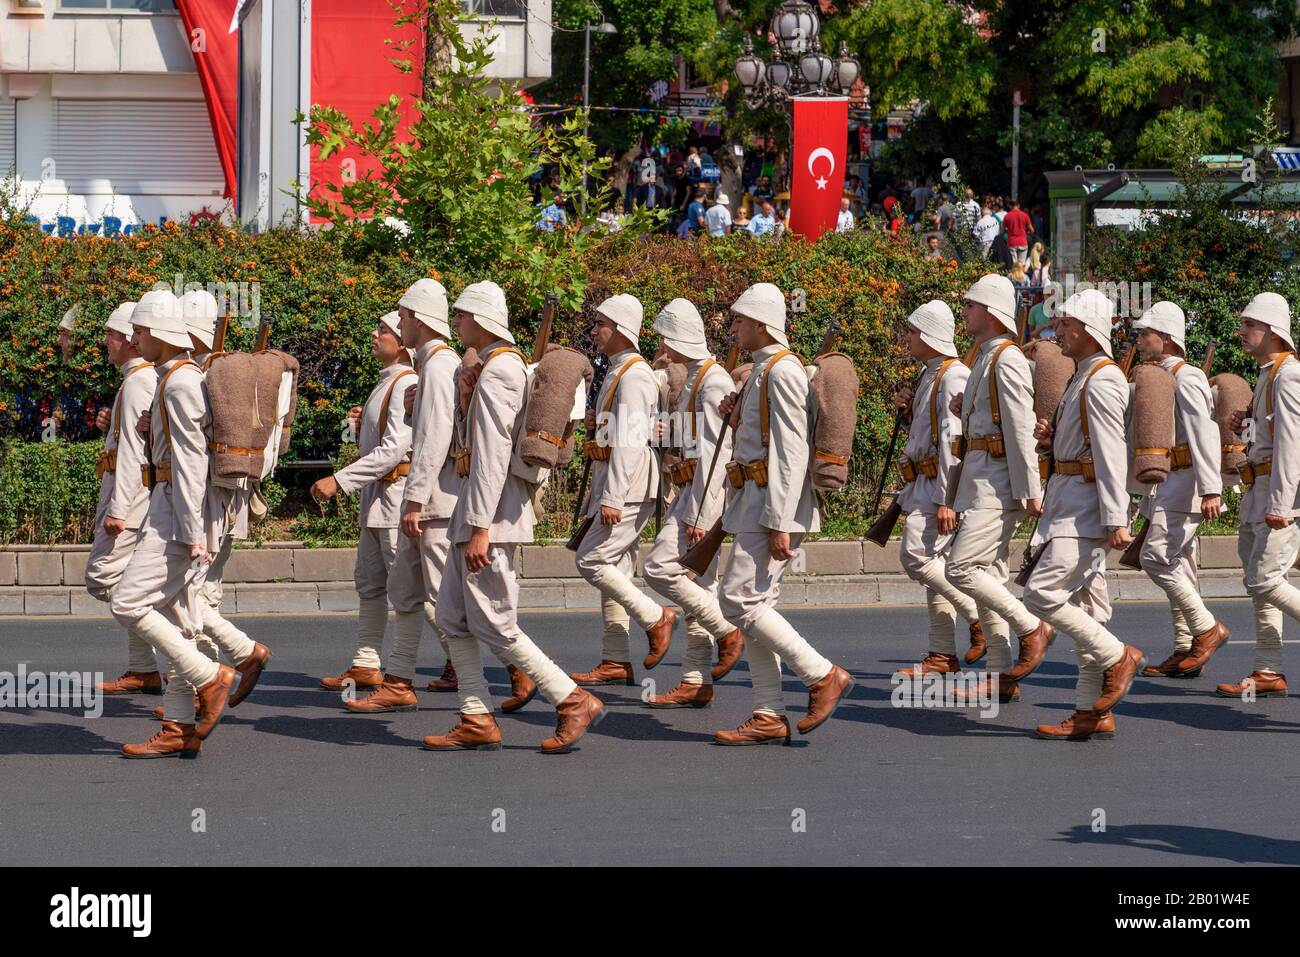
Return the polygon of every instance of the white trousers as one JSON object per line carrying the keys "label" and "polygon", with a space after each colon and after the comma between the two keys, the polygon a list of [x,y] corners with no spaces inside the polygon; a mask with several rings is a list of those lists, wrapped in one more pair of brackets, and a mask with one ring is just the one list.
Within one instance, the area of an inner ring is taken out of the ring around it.
{"label": "white trousers", "polygon": [[[85,586],[88,593],[98,601],[109,602],[140,538],[141,528],[127,528],[114,538],[104,531],[103,524],[110,496],[106,484],[101,490],[101,495],[94,522],[94,537],[85,572]],[[153,650],[145,640],[128,629],[128,672],[151,672],[159,670]]]}
{"label": "white trousers", "polygon": [[198,597],[202,605],[202,633],[196,636],[196,642],[200,650],[214,661],[218,660],[218,654],[222,653],[235,664],[240,664],[252,653],[255,643],[249,636],[220,614],[220,606],[223,596],[224,570],[233,550],[233,539],[227,535],[221,548],[206,572]]}
{"label": "white trousers", "polygon": [[716,642],[736,629],[723,615],[718,602],[717,554],[704,575],[696,577],[677,561],[687,551],[687,522],[680,520],[673,511],[669,516],[645,561],[644,574],[647,584],[657,592],[681,607],[686,614],[687,649],[683,657],[683,684],[712,684],[711,672],[716,650]]}
{"label": "white trousers", "polygon": [[[386,671],[397,677],[412,679],[415,673],[419,645],[425,621],[436,629],[436,603],[450,549],[449,520],[428,520],[421,523],[421,534],[416,540],[399,533],[394,559],[389,572],[388,595],[395,611],[394,639]],[[448,645],[440,634],[439,639],[446,654]]]}
{"label": "white trousers", "polygon": [[460,712],[467,714],[492,713],[492,701],[483,672],[479,642],[487,644],[501,660],[513,664],[535,681],[541,694],[553,705],[558,705],[578,687],[518,626],[517,615],[519,589],[516,571],[516,548],[511,545],[492,545],[489,549],[489,565],[472,574],[465,569],[465,544],[453,545],[446,565],[436,607],[436,623],[447,639],[451,660],[457,673]]}
{"label": "white trousers", "polygon": [[1283,613],[1300,620],[1300,591],[1287,581],[1287,572],[1295,562],[1300,546],[1300,526],[1294,521],[1284,529],[1271,529],[1263,522],[1240,524],[1238,539],[1238,553],[1243,566],[1243,583],[1254,604],[1256,636],[1253,671],[1280,673],[1282,666]]}
{"label": "white trousers", "polygon": [[959,616],[968,623],[976,621],[980,615],[975,602],[946,578],[945,566],[954,535],[939,533],[936,512],[911,511],[905,516],[900,551],[901,564],[908,577],[926,587],[929,622],[929,651],[951,656],[957,655],[955,632]]}
{"label": "white trousers", "polygon": [[1202,515],[1155,509],[1149,519],[1149,530],[1140,555],[1142,567],[1152,581],[1165,592],[1171,606],[1174,622],[1176,650],[1189,650],[1193,635],[1204,633],[1214,626],[1215,619],[1200,596],[1197,566],[1198,549],[1196,533]]}
{"label": "white trousers", "polygon": [[576,566],[581,577],[598,589],[602,596],[602,617],[604,625],[602,660],[630,662],[630,650],[628,637],[629,619],[634,620],[642,629],[649,629],[658,623],[663,613],[662,608],[633,584],[639,548],[640,531],[653,517],[656,503],[652,500],[624,508],[622,520],[617,524],[605,527],[597,517],[581,541],[576,556]]}
{"label": "white trousers", "polygon": [[1012,667],[1010,634],[1026,635],[1038,627],[1038,620],[1008,588],[1011,545],[1016,528],[1026,515],[1025,510],[1018,508],[1008,510],[981,508],[963,512],[948,554],[946,577],[958,590],[972,598],[979,609],[988,650],[987,666],[990,671],[1006,674]]}
{"label": "white trousers", "polygon": [[1049,541],[1024,590],[1027,606],[1059,631],[1068,635],[1075,644],[1079,673],[1076,688],[1076,710],[1089,710],[1101,692],[1103,673],[1123,656],[1123,643],[1105,627],[1112,615],[1105,576],[1108,539],[1055,537]]}
{"label": "white trousers", "polygon": [[371,528],[361,527],[360,531],[354,573],[354,580],[359,599],[359,615],[357,639],[352,663],[354,667],[379,669],[381,665],[381,648],[387,626],[388,612],[387,593],[390,569],[395,558],[399,534],[398,528]]}

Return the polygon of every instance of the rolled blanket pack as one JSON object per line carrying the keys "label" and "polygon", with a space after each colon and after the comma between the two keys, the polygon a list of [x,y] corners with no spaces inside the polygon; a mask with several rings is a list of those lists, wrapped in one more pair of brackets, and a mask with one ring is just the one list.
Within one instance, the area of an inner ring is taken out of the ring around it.
{"label": "rolled blanket pack", "polygon": [[815,399],[817,411],[814,433],[814,447],[812,473],[814,488],[839,491],[848,481],[848,461],[852,453],[853,439],[856,426],[859,379],[851,359],[843,353],[827,353],[814,360],[817,371],[811,382],[811,390]]}
{"label": "rolled blanket pack", "polygon": [[1168,477],[1170,466],[1170,450],[1175,442],[1174,411],[1176,383],[1173,375],[1158,365],[1141,365],[1133,372],[1134,390],[1132,422],[1134,445],[1134,474],[1139,482],[1147,485],[1163,483]]}
{"label": "rolled blanket pack", "polygon": [[551,344],[535,369],[525,417],[525,434],[520,442],[519,455],[528,465],[554,469],[565,449],[575,395],[585,382],[589,383],[593,373],[591,364],[583,354],[574,349]]}
{"label": "rolled blanket pack", "polygon": [[1039,340],[1034,344],[1029,356],[1034,363],[1033,377],[1034,391],[1034,411],[1037,418],[1051,420],[1075,371],[1075,362],[1062,353],[1058,343],[1048,340]]}
{"label": "rolled blanket pack", "polygon": [[283,375],[287,372],[296,373],[296,360],[292,369],[287,367],[285,354],[268,351],[254,354],[229,353],[216,357],[205,376],[211,408],[213,440],[211,444],[216,476],[262,478],[265,451],[278,418],[280,393]]}
{"label": "rolled blanket pack", "polygon": [[284,371],[290,373],[290,399],[288,403],[288,411],[284,418],[278,451],[279,456],[286,453],[290,443],[292,426],[296,416],[298,380],[300,367],[297,359],[286,352],[272,348],[266,350],[266,354],[278,357],[282,361]]}
{"label": "rolled blanket pack", "polygon": [[1234,413],[1245,411],[1248,415],[1253,399],[1253,391],[1248,383],[1241,377],[1230,373],[1223,373],[1213,377],[1210,382],[1215,404],[1215,416],[1219,428],[1221,445],[1221,472],[1235,484],[1238,480],[1239,469],[1246,463],[1245,445],[1240,436],[1231,430],[1231,420]]}

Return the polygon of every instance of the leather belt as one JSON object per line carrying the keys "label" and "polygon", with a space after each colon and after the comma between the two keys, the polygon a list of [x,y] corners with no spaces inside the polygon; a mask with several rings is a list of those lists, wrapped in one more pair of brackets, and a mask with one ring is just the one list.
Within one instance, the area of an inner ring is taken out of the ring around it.
{"label": "leather belt", "polygon": [[1241,467],[1239,472],[1242,484],[1248,487],[1253,485],[1259,478],[1270,474],[1271,470],[1271,460],[1266,460],[1258,463],[1246,463]]}
{"label": "leather belt", "polygon": [[745,481],[750,481],[760,487],[765,487],[768,481],[767,464],[765,460],[758,460],[750,463],[743,463],[732,461],[726,464],[728,478],[732,487],[739,489],[743,487]]}
{"label": "leather belt", "polygon": [[608,446],[603,446],[594,440],[588,440],[584,442],[584,455],[589,459],[596,461],[608,461],[611,456],[611,448]]}
{"label": "leather belt", "polygon": [[260,449],[246,448],[230,446],[224,443],[210,442],[207,447],[212,451],[218,454],[231,454],[249,456],[260,455],[264,454],[265,449]]}
{"label": "leather belt", "polygon": [[527,431],[526,436],[532,438],[537,438],[562,449],[565,444],[565,439],[561,437],[542,430]]}
{"label": "leather belt", "polygon": [[967,442],[967,451],[983,451],[993,458],[1005,458],[1005,443],[1003,437],[1000,433],[986,436],[971,436]]}
{"label": "leather belt", "polygon": [[1189,444],[1179,444],[1170,449],[1171,465],[1171,470],[1179,470],[1191,467],[1193,462]]}
{"label": "leather belt", "polygon": [[1091,459],[1083,459],[1079,460],[1054,460],[1053,465],[1053,474],[1076,475],[1082,476],[1085,482],[1095,482],[1096,478],[1094,463]]}
{"label": "leather belt", "polygon": [[165,482],[171,483],[172,477],[172,467],[170,461],[159,465],[141,464],[141,471],[142,483],[151,490],[158,484]]}

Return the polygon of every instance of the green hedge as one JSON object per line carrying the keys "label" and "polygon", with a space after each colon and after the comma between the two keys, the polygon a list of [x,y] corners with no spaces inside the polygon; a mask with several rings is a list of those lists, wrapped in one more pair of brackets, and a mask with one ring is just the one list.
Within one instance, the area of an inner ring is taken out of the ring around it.
{"label": "green hedge", "polygon": [[89,542],[93,536],[92,526],[98,501],[100,484],[95,472],[95,462],[103,441],[72,443],[64,441],[26,443],[0,439],[0,544],[43,544]]}

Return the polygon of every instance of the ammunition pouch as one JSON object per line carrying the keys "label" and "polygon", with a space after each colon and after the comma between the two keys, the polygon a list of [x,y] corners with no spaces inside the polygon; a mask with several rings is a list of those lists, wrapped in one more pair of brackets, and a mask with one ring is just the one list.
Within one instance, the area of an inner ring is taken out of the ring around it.
{"label": "ammunition pouch", "polygon": [[1090,458],[1071,461],[1064,461],[1058,460],[1053,463],[1053,474],[1078,475],[1082,476],[1085,482],[1092,483],[1096,482],[1096,475],[1094,463]]}
{"label": "ammunition pouch", "polygon": [[395,482],[399,479],[408,476],[410,471],[410,462],[403,462],[395,466],[392,470],[381,477],[380,481],[387,483]]}
{"label": "ammunition pouch", "polygon": [[766,486],[768,482],[767,464],[764,459],[749,463],[730,462],[726,464],[728,479],[733,488],[741,489],[746,481],[750,481],[761,488]]}
{"label": "ammunition pouch", "polygon": [[611,448],[608,446],[601,446],[596,440],[588,440],[584,442],[584,454],[586,458],[595,461],[608,461],[611,456]]}
{"label": "ammunition pouch", "polygon": [[685,485],[693,481],[696,474],[698,459],[691,458],[682,460],[669,466],[667,471],[670,482],[675,486]]}
{"label": "ammunition pouch", "polygon": [[1170,451],[1171,470],[1178,470],[1191,467],[1193,462],[1189,444],[1175,445]]}
{"label": "ammunition pouch", "polygon": [[1002,434],[998,432],[986,436],[972,437],[967,440],[967,451],[985,451],[991,458],[1005,458],[1006,454],[1005,442]]}
{"label": "ammunition pouch", "polygon": [[456,450],[454,457],[455,459],[455,470],[458,477],[464,478],[469,476],[471,467],[472,450],[468,448],[461,448]]}
{"label": "ammunition pouch", "polygon": [[117,463],[117,449],[109,450],[106,449],[101,451],[97,457],[95,466],[97,478],[102,479],[105,474],[115,472]]}
{"label": "ammunition pouch", "polygon": [[1270,474],[1271,470],[1271,460],[1267,460],[1257,463],[1247,463],[1242,466],[1239,472],[1242,484],[1248,487],[1253,486],[1259,478]]}
{"label": "ammunition pouch", "polygon": [[147,488],[152,489],[158,484],[172,481],[172,469],[170,461],[161,465],[141,464],[141,481]]}

